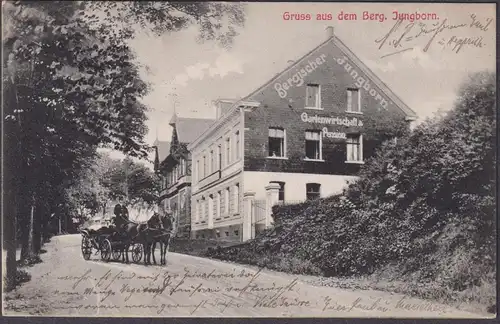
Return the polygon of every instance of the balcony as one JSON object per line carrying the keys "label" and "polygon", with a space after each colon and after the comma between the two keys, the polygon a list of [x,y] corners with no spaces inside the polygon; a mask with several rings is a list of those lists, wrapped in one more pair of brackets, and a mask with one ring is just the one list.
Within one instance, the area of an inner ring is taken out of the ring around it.
{"label": "balcony", "polygon": [[168,195],[174,192],[180,187],[181,187],[185,184],[190,184],[191,182],[191,176],[189,175],[184,175],[180,177],[175,183],[167,185],[167,187],[162,189],[160,193],[160,196]]}
{"label": "balcony", "polygon": [[199,181],[197,185],[200,189],[201,188],[211,183],[220,179],[221,177],[221,173],[219,169],[218,171],[216,171],[204,178]]}

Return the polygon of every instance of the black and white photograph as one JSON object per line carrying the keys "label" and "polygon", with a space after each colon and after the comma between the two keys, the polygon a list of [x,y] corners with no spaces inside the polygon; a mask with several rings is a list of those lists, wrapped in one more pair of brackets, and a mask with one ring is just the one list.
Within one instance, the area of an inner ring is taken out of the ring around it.
{"label": "black and white photograph", "polygon": [[497,144],[496,7],[494,3],[363,3],[103,1],[2,1],[2,313],[6,316],[56,317],[377,318],[495,318],[497,313]]}

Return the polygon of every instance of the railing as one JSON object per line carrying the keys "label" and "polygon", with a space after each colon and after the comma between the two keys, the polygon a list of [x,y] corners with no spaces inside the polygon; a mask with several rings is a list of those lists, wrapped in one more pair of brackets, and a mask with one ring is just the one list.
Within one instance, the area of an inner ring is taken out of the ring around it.
{"label": "railing", "polygon": [[252,203],[252,207],[254,215],[253,220],[253,224],[266,222],[265,221],[266,217],[266,201],[264,200],[254,200]]}
{"label": "railing", "polygon": [[275,204],[280,206],[291,205],[300,204],[305,202],[308,200],[289,200],[285,201],[279,201]]}

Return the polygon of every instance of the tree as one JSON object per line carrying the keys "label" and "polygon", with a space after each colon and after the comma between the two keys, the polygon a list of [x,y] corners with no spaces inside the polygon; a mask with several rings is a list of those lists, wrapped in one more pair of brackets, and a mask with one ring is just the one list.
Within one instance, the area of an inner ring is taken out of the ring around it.
{"label": "tree", "polygon": [[[148,87],[141,79],[132,53],[126,41],[134,36],[130,28],[117,28],[123,16],[107,14],[106,19],[95,20],[95,16],[85,14],[106,7],[106,4],[54,1],[49,2],[9,1],[3,2],[4,20],[3,29],[4,67],[3,74],[5,102],[2,121],[4,128],[8,133],[7,155],[13,159],[6,161],[7,172],[13,176],[7,179],[10,187],[17,190],[9,200],[8,215],[5,220],[3,232],[16,233],[17,224],[22,228],[23,258],[38,251],[36,236],[43,232],[39,227],[46,219],[47,210],[57,207],[61,212],[68,207],[61,195],[77,178],[80,170],[94,159],[97,147],[106,146],[120,150],[131,156],[146,157],[149,149],[144,140],[147,129],[145,125],[146,108],[138,99],[147,93]],[[127,5],[118,5],[113,13],[129,13],[128,20],[136,14],[138,21],[145,19],[156,30],[175,30],[188,25],[188,19],[180,26],[177,22],[182,20],[168,14],[164,9],[182,9],[183,5],[174,4],[154,13],[155,4],[151,2],[146,5],[133,5],[134,11],[127,9]],[[7,235],[7,282],[12,282],[15,275],[15,257],[16,237]],[[211,5],[198,4],[198,8],[207,8],[196,16],[201,24],[209,26],[214,17]],[[215,21],[213,30],[218,30],[224,25]],[[188,13],[193,8],[186,4]],[[46,204],[46,197],[51,204]]]}
{"label": "tree", "polygon": [[109,196],[111,200],[125,199],[132,205],[143,205],[152,206],[157,203],[159,192],[158,182],[153,171],[148,168],[143,164],[133,162],[130,158],[126,158],[121,161],[114,160],[110,164],[103,177],[103,186],[109,190]]}

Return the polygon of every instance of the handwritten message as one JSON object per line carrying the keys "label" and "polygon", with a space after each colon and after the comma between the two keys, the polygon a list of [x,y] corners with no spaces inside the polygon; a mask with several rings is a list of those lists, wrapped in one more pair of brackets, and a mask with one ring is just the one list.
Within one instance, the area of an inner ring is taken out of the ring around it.
{"label": "handwritten message", "polygon": [[363,316],[368,312],[383,316],[401,313],[427,312],[435,315],[444,314],[449,310],[445,307],[431,302],[414,302],[405,297],[391,299],[347,292],[343,295],[329,292],[331,288],[307,286],[296,278],[275,281],[262,274],[262,270],[235,270],[226,273],[214,270],[204,272],[187,268],[180,272],[158,271],[149,274],[110,269],[103,273],[89,268],[78,274],[52,278],[54,287],[51,295],[57,300],[64,300],[50,306],[52,310],[82,315],[108,314],[120,314],[158,316],[211,316],[215,315],[242,316],[257,316],[261,315],[276,316],[283,314],[295,315],[308,314],[316,316],[342,316],[346,314],[353,316]]}
{"label": "handwritten message", "polygon": [[[453,53],[460,53],[465,47],[477,48],[481,48],[487,44],[482,34],[488,32],[493,23],[493,18],[484,17],[479,17],[475,14],[471,14],[468,21],[460,23],[453,23],[447,19],[431,22],[427,22],[417,21],[408,23],[406,20],[397,20],[387,33],[375,40],[379,50],[390,50],[389,54],[385,54],[381,57],[385,57],[405,52],[412,49],[417,45],[423,45],[423,52],[427,52],[432,47],[439,45],[446,49],[450,49]],[[474,36],[466,35],[467,30],[474,32]]]}

